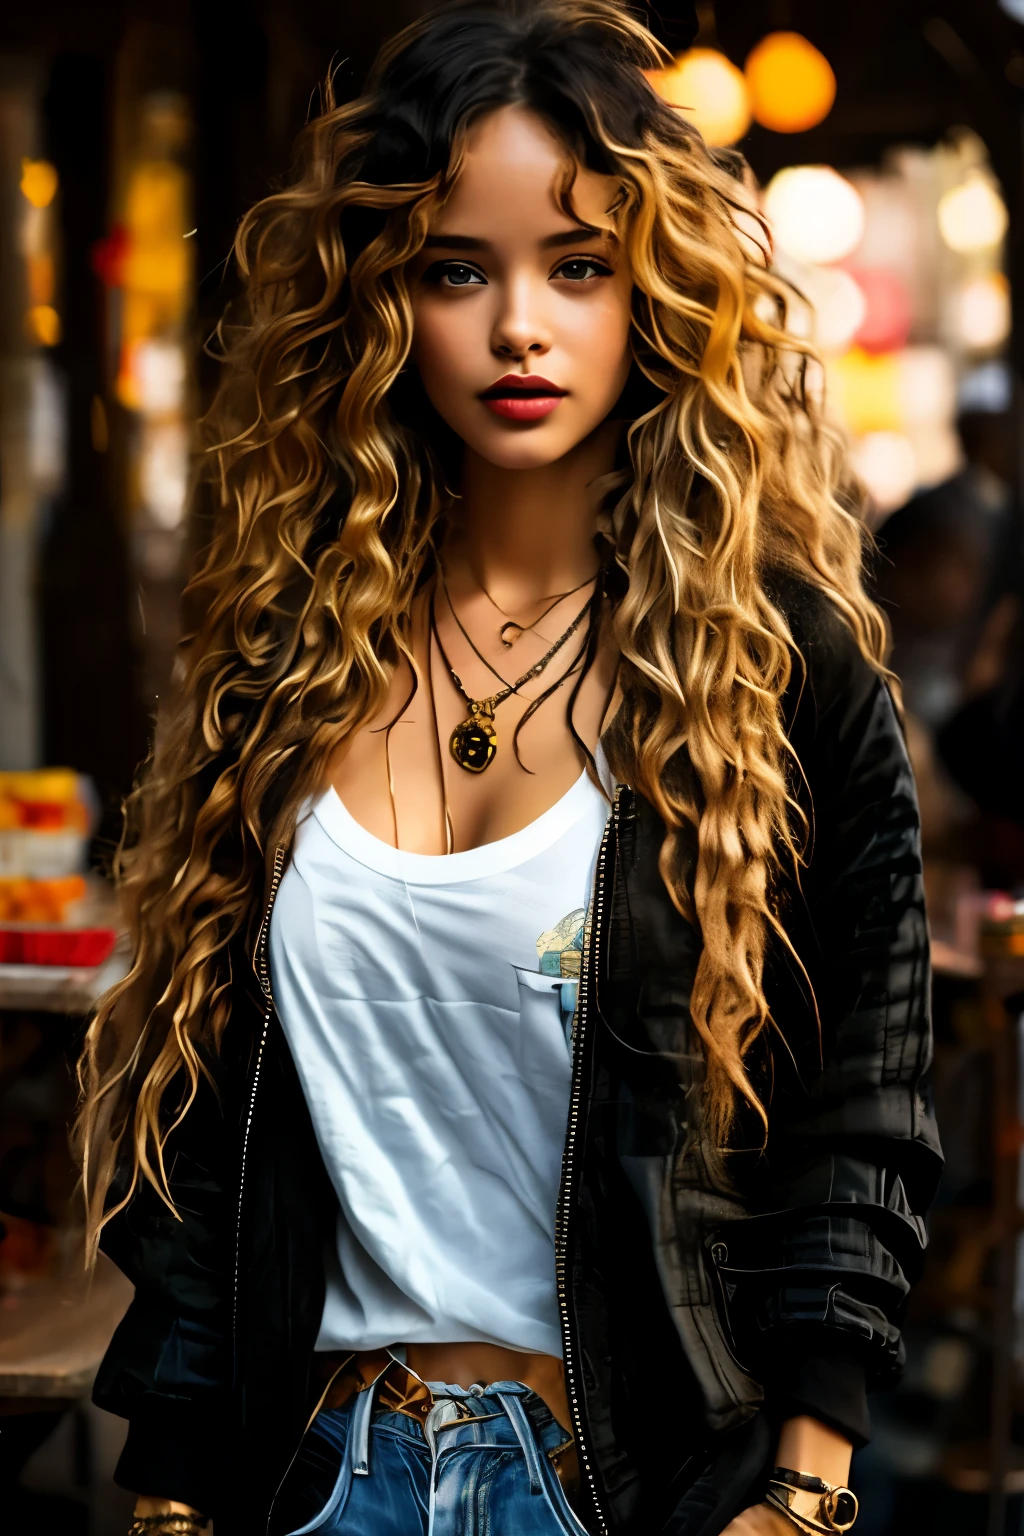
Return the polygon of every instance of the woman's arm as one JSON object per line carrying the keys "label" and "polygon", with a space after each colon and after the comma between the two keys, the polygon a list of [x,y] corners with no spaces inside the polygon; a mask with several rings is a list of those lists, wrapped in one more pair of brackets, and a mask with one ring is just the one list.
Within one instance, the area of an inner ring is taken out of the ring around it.
{"label": "woman's arm", "polygon": [[102,1247],[135,1285],[135,1298],[114,1335],[98,1374],[92,1395],[99,1406],[129,1420],[128,1435],[114,1478],[131,1491],[208,1513],[213,1507],[231,1391],[230,1276],[233,1201],[227,1181],[232,1163],[224,1100],[202,1079],[193,1105],[168,1140],[164,1156],[177,1217],[148,1182],[140,1183],[132,1200],[102,1231]]}
{"label": "woman's arm", "polygon": [[[806,1415],[785,1421],[781,1428],[775,1460],[777,1466],[812,1475],[833,1486],[847,1485],[853,1448],[850,1442],[815,1419]],[[766,1504],[760,1504],[742,1512],[725,1529],[722,1536],[793,1536],[794,1526],[783,1514]]]}
{"label": "woman's arm", "polygon": [[[757,1170],[751,1217],[723,1231],[718,1249],[734,1329],[765,1387],[767,1405],[783,1428],[776,1462],[832,1483],[844,1481],[851,1447],[868,1437],[865,1387],[890,1385],[902,1368],[901,1322],[907,1293],[923,1262],[926,1212],[942,1167],[927,1081],[931,1053],[929,940],[925,913],[916,798],[903,738],[887,686],[862,657],[850,632],[824,598],[804,594],[790,621],[806,670],[796,657],[788,729],[804,780],[794,785],[813,831],[807,867],[785,895],[781,915],[799,961],[776,946],[766,978],[771,1014],[786,1047],[775,1045],[767,1150]],[[756,1517],[764,1531],[791,1525],[765,1508]]]}
{"label": "woman's arm", "polygon": [[806,1472],[832,1485],[845,1484],[849,1476],[853,1448],[851,1442],[809,1415],[786,1420],[781,1429],[776,1456],[776,1465],[796,1471]]}

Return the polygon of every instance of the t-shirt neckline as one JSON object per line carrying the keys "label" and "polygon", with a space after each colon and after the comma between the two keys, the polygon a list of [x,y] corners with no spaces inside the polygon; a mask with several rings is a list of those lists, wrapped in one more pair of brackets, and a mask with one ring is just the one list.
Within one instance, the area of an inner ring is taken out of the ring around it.
{"label": "t-shirt neckline", "polygon": [[[597,798],[604,798],[585,768],[576,781],[551,807],[524,827],[509,836],[451,854],[425,854],[398,849],[366,830],[351,814],[332,784],[314,801],[311,810],[323,830],[338,847],[367,868],[408,884],[427,885],[451,884],[505,872],[522,865],[553,844],[584,817]],[[600,744],[595,755],[602,784],[608,780],[607,766]]]}

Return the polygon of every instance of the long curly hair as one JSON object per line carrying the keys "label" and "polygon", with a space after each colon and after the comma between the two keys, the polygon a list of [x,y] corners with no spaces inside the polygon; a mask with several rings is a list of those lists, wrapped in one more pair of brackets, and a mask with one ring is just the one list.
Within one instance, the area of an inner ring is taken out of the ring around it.
{"label": "long curly hair", "polygon": [[828,595],[871,664],[883,671],[885,626],[860,585],[864,534],[840,444],[808,383],[809,350],[786,331],[787,291],[742,227],[758,229],[744,181],[652,87],[643,72],[666,64],[664,50],[620,0],[463,0],[410,26],[382,50],[362,97],[339,106],[329,79],[322,111],[301,133],[295,177],[244,216],[234,244],[245,308],[221,324],[222,382],[203,428],[216,505],[210,541],[187,591],[188,628],[152,755],[130,800],[116,868],[135,949],[130,973],[100,1003],[81,1062],[83,1105],[77,1129],[91,1236],[146,1178],[172,1204],[162,1156],[168,1131],[188,1109],[232,1015],[232,955],[259,923],[268,864],[340,741],[381,708],[407,640],[406,620],[458,471],[458,443],[428,408],[407,365],[413,324],[406,270],[457,175],[468,129],[484,112],[515,103],[540,115],[574,162],[615,177],[619,190],[612,213],[633,274],[633,415],[604,520],[618,582],[613,614],[622,702],[604,740],[616,775],[648,798],[666,823],[660,870],[677,908],[698,927],[703,947],[689,1006],[706,1059],[705,1121],[712,1144],[726,1145],[740,1100],[765,1119],[748,1067],[750,1051],[771,1025],[762,980],[767,945],[780,926],[772,898],[775,876],[801,858],[807,828],[796,811],[781,699],[790,680],[792,635],[771,594],[770,571],[790,571]]}

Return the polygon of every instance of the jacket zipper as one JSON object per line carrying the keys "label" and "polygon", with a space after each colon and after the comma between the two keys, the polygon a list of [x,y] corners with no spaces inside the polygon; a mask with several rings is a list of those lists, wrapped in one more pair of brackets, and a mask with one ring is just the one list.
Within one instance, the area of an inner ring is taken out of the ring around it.
{"label": "jacket zipper", "polygon": [[575,1148],[582,1093],[582,1071],[592,964],[599,948],[603,918],[605,873],[609,840],[613,829],[617,831],[621,786],[617,786],[611,814],[606,824],[599,850],[595,878],[593,930],[582,959],[573,1047],[573,1063],[568,1124],[555,1226],[556,1282],[562,1329],[564,1372],[578,1454],[596,1514],[601,1536],[608,1536],[609,1527],[598,1496],[591,1460],[583,1435],[581,1411],[574,1384],[575,1359],[567,1296],[566,1275],[567,1226],[572,1195]]}
{"label": "jacket zipper", "polygon": [[242,1212],[249,1137],[258,1087],[263,1054],[274,1007],[267,962],[267,946],[270,919],[282,875],[286,849],[282,845],[275,849],[271,885],[253,956],[253,965],[265,1002],[261,1031],[243,1136],[236,1225],[232,1318],[232,1344],[237,1374],[237,1342]]}

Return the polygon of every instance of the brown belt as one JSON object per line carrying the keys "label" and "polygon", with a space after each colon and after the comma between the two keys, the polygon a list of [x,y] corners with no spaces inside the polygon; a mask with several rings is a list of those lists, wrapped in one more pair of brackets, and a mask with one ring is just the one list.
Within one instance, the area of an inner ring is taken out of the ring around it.
{"label": "brown belt", "polygon": [[[354,1394],[370,1388],[376,1381],[377,1405],[383,1411],[402,1413],[415,1420],[422,1427],[435,1398],[426,1384],[385,1349],[346,1354],[325,1352],[316,1356],[316,1371],[319,1388],[317,1405],[313,1417],[323,1409],[337,1409],[345,1405]],[[580,1485],[579,1467],[574,1438],[570,1435],[567,1440],[547,1453],[570,1504],[575,1505]]]}

